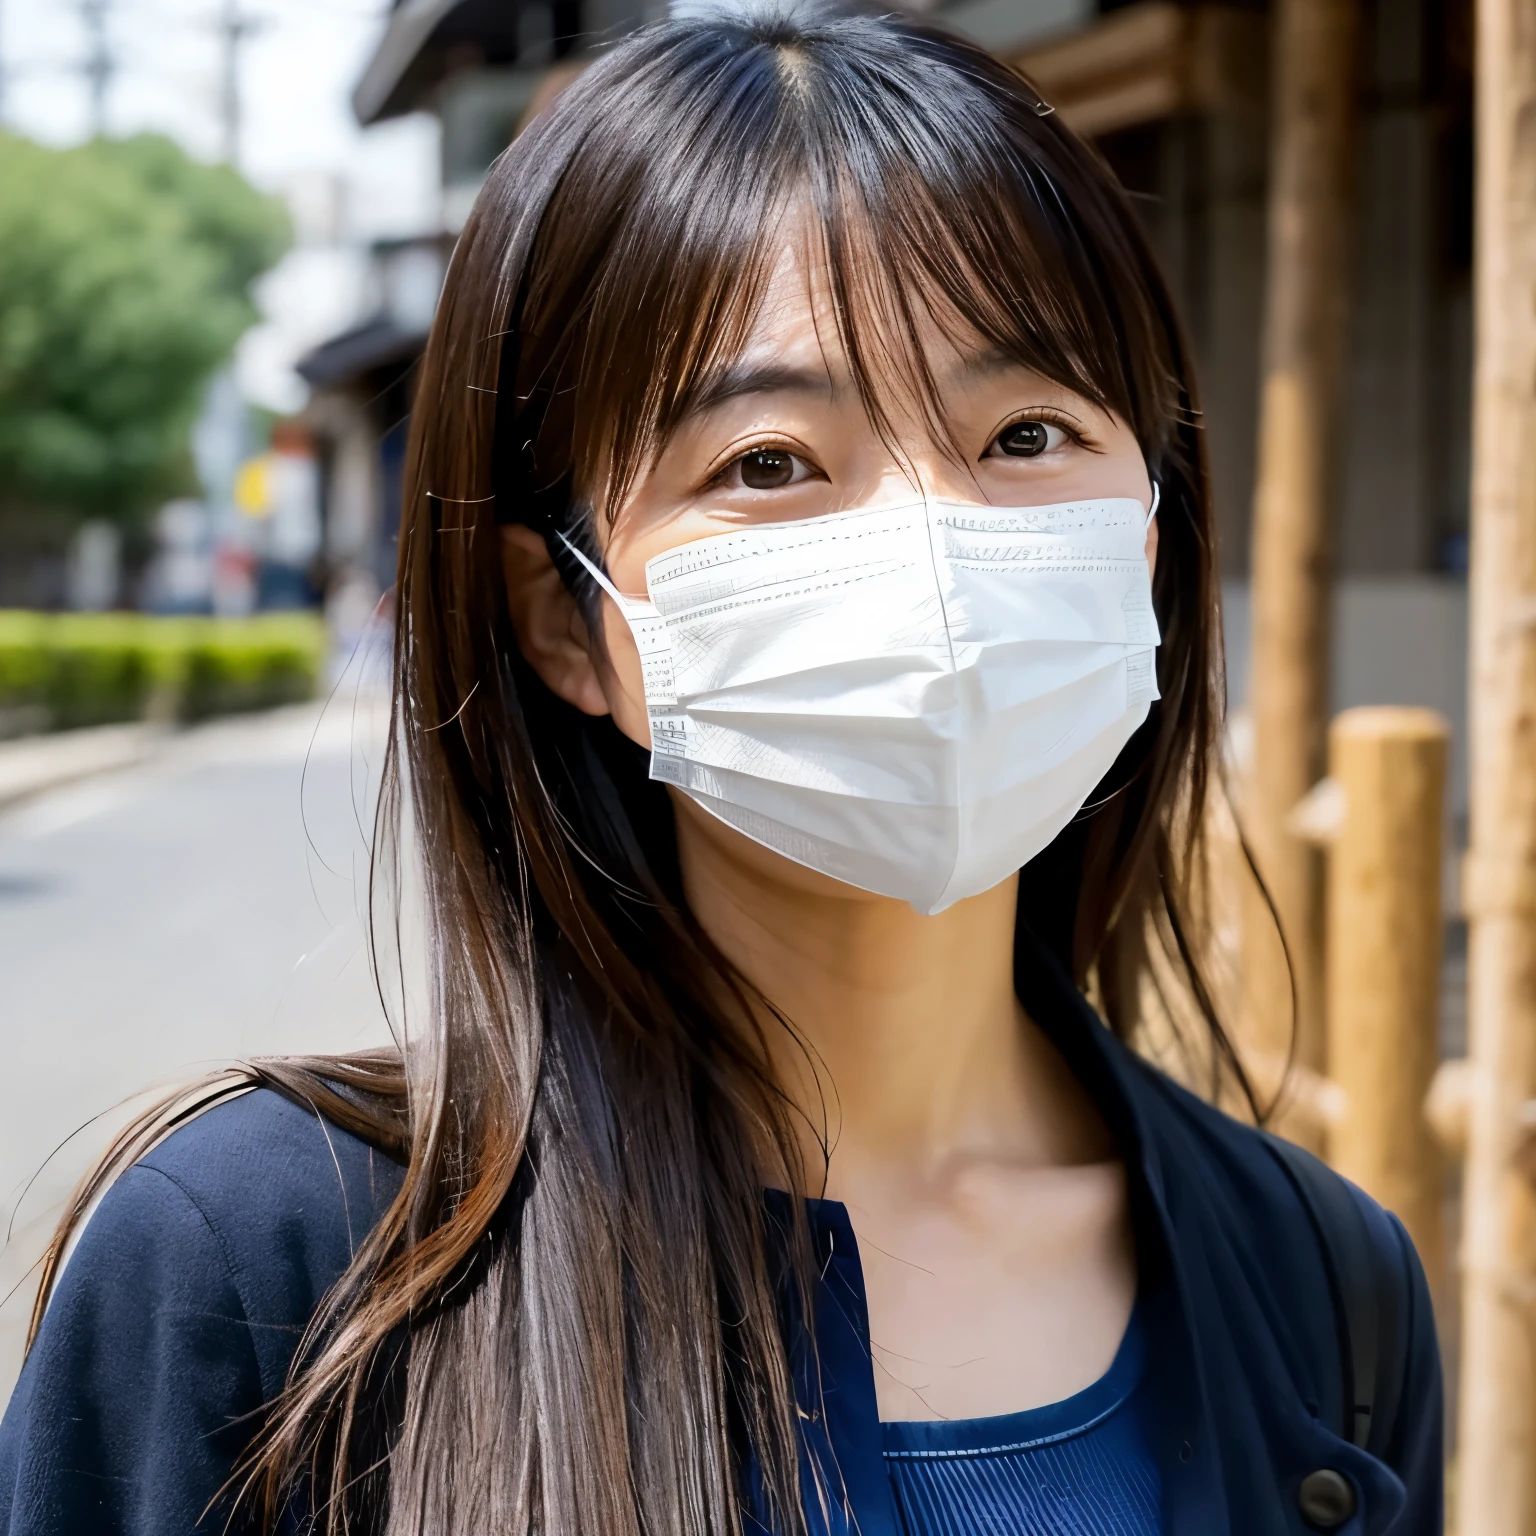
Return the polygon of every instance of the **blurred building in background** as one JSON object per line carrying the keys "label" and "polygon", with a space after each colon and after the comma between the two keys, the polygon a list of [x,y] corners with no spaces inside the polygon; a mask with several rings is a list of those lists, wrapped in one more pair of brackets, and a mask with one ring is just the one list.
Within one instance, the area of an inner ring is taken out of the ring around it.
{"label": "blurred building in background", "polygon": [[447,231],[414,239],[376,242],[371,251],[366,319],[308,352],[296,367],[313,391],[302,419],[314,436],[320,471],[320,502],[329,600],[352,613],[336,615],[343,632],[357,627],[379,592],[393,583],[411,382],[431,323],[453,242]]}
{"label": "blurred building in background", "polygon": [[444,220],[450,230],[461,228],[489,167],[525,121],[558,85],[578,72],[592,48],[617,37],[667,8],[651,0],[402,0],[395,0],[388,27],[352,97],[359,121],[367,125],[425,108],[435,113],[442,122],[441,152]]}
{"label": "blurred building in background", "polygon": [[594,47],[638,25],[647,15],[637,0],[534,0],[518,5],[499,0],[396,0],[383,35],[353,95],[354,111],[365,127],[426,110],[440,120],[441,226],[439,233],[405,241],[378,241],[372,248],[367,318],[311,351],[297,367],[314,392],[303,418],[316,434],[322,468],[326,553],[333,570],[351,573],[359,593],[367,572],[381,589],[393,580],[411,379],[426,338],[453,245],[493,161],[534,113],[582,68]]}

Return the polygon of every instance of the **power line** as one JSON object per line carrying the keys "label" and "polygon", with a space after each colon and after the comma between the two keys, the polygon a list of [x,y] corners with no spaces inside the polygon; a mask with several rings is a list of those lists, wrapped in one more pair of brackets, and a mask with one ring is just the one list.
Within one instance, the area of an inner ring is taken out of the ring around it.
{"label": "power line", "polygon": [[[87,42],[83,54],[72,49],[68,58],[12,58],[11,37],[0,35],[0,122],[20,105],[16,87],[30,77],[63,72],[83,79],[89,96],[89,133],[102,137],[107,131],[116,88],[126,75],[138,75],[144,66],[132,46],[147,29],[155,35],[161,27],[180,28],[192,21],[184,0],[126,0],[71,0],[70,7],[80,18]],[[218,0],[192,24],[213,29],[222,55],[215,76],[215,111],[222,157],[230,164],[239,164],[245,120],[244,44],[270,29],[286,31],[298,12],[363,24],[389,14],[390,0],[229,0]],[[15,9],[9,0],[0,0],[0,22],[12,21]],[[132,31],[123,32],[131,15]]]}
{"label": "power line", "polygon": [[110,87],[117,67],[108,36],[107,23],[110,0],[79,0],[79,8],[89,39],[89,46],[81,68],[89,87],[92,136],[103,137],[106,130],[107,104]]}
{"label": "power line", "polygon": [[222,42],[222,84],[220,112],[223,142],[223,159],[238,169],[243,112],[240,65],[242,45],[269,24],[268,19],[250,16],[241,10],[241,0],[224,0],[218,26]]}

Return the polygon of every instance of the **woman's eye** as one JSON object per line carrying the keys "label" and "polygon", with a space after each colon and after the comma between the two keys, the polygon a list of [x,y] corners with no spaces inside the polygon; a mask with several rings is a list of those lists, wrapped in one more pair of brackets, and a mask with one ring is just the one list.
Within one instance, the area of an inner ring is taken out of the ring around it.
{"label": "woman's eye", "polygon": [[811,472],[805,462],[784,448],[762,447],[753,449],[736,459],[727,467],[723,477],[728,485],[733,481],[748,489],[757,490],[777,489],[808,478]]}
{"label": "woman's eye", "polygon": [[1067,434],[1059,426],[1037,419],[1026,419],[1011,423],[1000,432],[994,442],[995,449],[1003,455],[1012,457],[1033,458],[1062,445],[1067,439]]}

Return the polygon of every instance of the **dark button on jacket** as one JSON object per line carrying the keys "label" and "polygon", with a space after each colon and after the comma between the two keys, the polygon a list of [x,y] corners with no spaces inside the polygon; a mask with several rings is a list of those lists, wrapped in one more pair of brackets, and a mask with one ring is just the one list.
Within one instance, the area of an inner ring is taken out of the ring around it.
{"label": "dark button on jacket", "polygon": [[[401,1169],[364,1144],[265,1090],[223,1105],[176,1133],[124,1176],[99,1206],[69,1262],[0,1429],[0,1532],[144,1536],[223,1531],[227,1512],[216,1497],[267,1402],[278,1393],[307,1318],[400,1185]],[[1053,1038],[1112,1126],[1129,1166],[1140,1263],[1156,1272],[1147,1321],[1148,1364],[1165,1408],[1154,1449],[1163,1468],[1166,1530],[1176,1536],[1302,1536],[1321,1528],[1347,1536],[1429,1536],[1442,1530],[1441,1395],[1438,1354],[1425,1281],[1396,1220],[1355,1192],[1380,1251],[1409,1270],[1413,1312],[1400,1406],[1380,1460],[1342,1438],[1343,1361],[1323,1257],[1298,1196],[1257,1134],[1211,1109],[1131,1054],[1104,1028],[1049,955],[1025,934],[1020,935],[1019,995],[1030,1014]],[[789,1346],[803,1405],[804,1461],[837,1496],[829,1508],[809,1494],[806,1515],[816,1536],[899,1536],[882,1457],[862,1285],[851,1235],[839,1207],[812,1205],[812,1220],[830,1256],[816,1311],[816,1350],[790,1322]]]}
{"label": "dark button on jacket", "polygon": [[1317,1469],[1303,1479],[1298,1492],[1298,1505],[1307,1523],[1319,1531],[1335,1531],[1355,1513],[1357,1502],[1353,1487],[1342,1474],[1331,1468]]}

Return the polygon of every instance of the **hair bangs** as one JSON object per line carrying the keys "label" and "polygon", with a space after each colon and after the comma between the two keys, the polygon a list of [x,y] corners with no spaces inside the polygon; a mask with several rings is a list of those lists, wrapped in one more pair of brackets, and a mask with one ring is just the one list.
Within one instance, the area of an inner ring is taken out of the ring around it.
{"label": "hair bangs", "polygon": [[[599,97],[618,87],[676,96],[675,113],[654,115],[639,131],[603,131],[602,121],[582,138],[546,209],[529,257],[521,323],[508,340],[516,382],[514,431],[536,499],[550,496],[576,513],[617,507],[655,458],[705,381],[741,353],[759,307],[803,162],[794,126],[773,83],[745,57],[721,62],[705,55],[645,83],[611,81],[611,59],[596,65],[577,86]],[[680,136],[663,130],[688,119],[695,129]]]}

